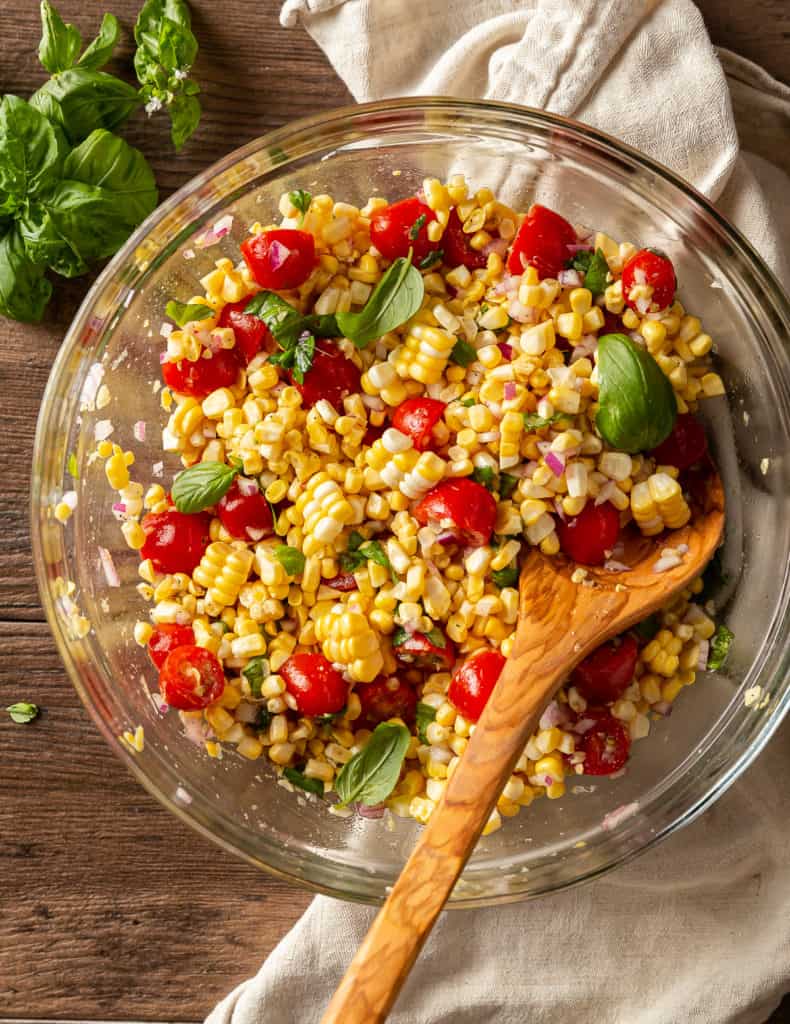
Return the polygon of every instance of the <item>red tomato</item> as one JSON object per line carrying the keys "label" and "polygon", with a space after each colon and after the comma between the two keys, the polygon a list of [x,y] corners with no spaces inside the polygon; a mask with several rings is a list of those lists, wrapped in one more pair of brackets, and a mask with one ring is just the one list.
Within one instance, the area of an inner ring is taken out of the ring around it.
{"label": "red tomato", "polygon": [[407,683],[380,678],[368,684],[359,684],[354,691],[359,698],[362,710],[360,720],[372,725],[397,717],[409,722],[414,720],[418,700],[416,690]]}
{"label": "red tomato", "polygon": [[584,752],[583,775],[610,775],[620,770],[627,762],[631,744],[630,736],[626,728],[604,708],[590,708],[580,715],[579,722],[585,723],[592,719],[594,724],[576,741],[576,749]]}
{"label": "red tomato", "polygon": [[412,262],[417,264],[431,252],[440,247],[441,243],[430,242],[427,235],[427,225],[436,219],[435,213],[416,197],[411,197],[374,211],[370,219],[370,234],[372,243],[385,258],[392,261],[397,258],[407,256],[409,248],[413,249]]}
{"label": "red tomato", "polygon": [[267,289],[284,290],[296,288],[305,282],[316,265],[315,239],[311,233],[295,229],[277,228],[251,237],[241,243],[241,250],[251,272],[258,284]]}
{"label": "red tomato", "polygon": [[596,703],[608,703],[619,699],[632,681],[638,656],[638,645],[636,640],[631,634],[626,634],[600,646],[574,669],[571,675],[571,682],[587,700]]}
{"label": "red tomato", "polygon": [[161,668],[170,652],[180,646],[189,645],[194,645],[195,639],[192,627],[175,624],[161,624],[154,628],[153,632],[148,642],[148,653],[157,668]]}
{"label": "red tomato", "polygon": [[348,694],[348,686],[341,675],[323,655],[318,653],[299,653],[291,656],[280,668],[280,675],[285,679],[287,691],[295,698],[298,710],[301,714],[313,717],[338,712],[346,705]]}
{"label": "red tomato", "polygon": [[570,255],[568,246],[577,243],[577,236],[572,226],[557,213],[536,203],[530,209],[512,245],[507,265],[509,272],[518,275],[522,274],[526,265],[533,265],[541,278],[556,278],[565,265]]}
{"label": "red tomato", "polygon": [[160,670],[159,686],[162,696],[167,704],[179,710],[187,711],[205,708],[221,697],[225,687],[225,678],[221,664],[214,654],[202,647],[191,645],[183,645],[176,648],[168,654]]}
{"label": "red tomato", "polygon": [[419,397],[412,397],[400,404],[395,411],[392,421],[393,426],[401,432],[411,438],[414,448],[419,451],[424,451],[431,448],[433,427],[442,419],[446,404],[436,399]]}
{"label": "red tomato", "polygon": [[480,546],[489,542],[495,525],[497,512],[496,501],[486,488],[468,478],[443,480],[421,500],[414,509],[413,514],[422,525],[431,525],[443,530],[451,530],[458,542],[471,546]]}
{"label": "red tomato", "polygon": [[369,423],[363,438],[363,445],[370,446],[383,435],[387,423],[376,425]]}
{"label": "red tomato", "polygon": [[622,273],[622,294],[626,305],[636,311],[638,306],[627,297],[635,284],[647,284],[653,287],[652,301],[660,310],[672,305],[676,289],[676,278],[672,262],[660,251],[648,248],[640,250],[624,265]]}
{"label": "red tomato", "polygon": [[358,589],[358,585],[353,573],[344,573],[325,580],[326,585],[341,592],[350,592]]}
{"label": "red tomato", "polygon": [[565,521],[559,520],[556,527],[562,551],[572,560],[584,565],[601,565],[606,559],[606,552],[611,550],[616,544],[620,528],[619,514],[615,507],[607,501],[597,506],[590,499],[580,514],[569,518]]}
{"label": "red tomato", "polygon": [[218,503],[217,508],[220,520],[227,531],[234,537],[248,541],[258,541],[274,532],[272,512],[269,504],[259,489],[257,482],[247,478],[237,477],[232,483],[229,489]]}
{"label": "red tomato", "polygon": [[210,541],[209,530],[211,517],[204,513],[186,514],[174,509],[145,515],[141,524],[146,535],[145,541],[140,551],[141,559],[150,559],[155,570],[162,573],[182,572],[190,575],[199,563]]}
{"label": "red tomato", "polygon": [[254,356],[261,350],[273,352],[277,346],[266,324],[255,315],[243,313],[250,301],[251,295],[241,301],[227,304],[222,308],[218,321],[218,326],[222,328],[233,328],[236,344],[235,349],[242,357],[245,364],[249,363]]}
{"label": "red tomato", "polygon": [[672,431],[664,441],[650,453],[658,464],[675,466],[682,471],[701,461],[707,450],[707,441],[703,424],[690,413],[678,414]]}
{"label": "red tomato", "polygon": [[455,672],[448,690],[448,699],[467,720],[475,722],[479,719],[505,664],[506,659],[495,649],[484,649],[474,654]]}
{"label": "red tomato", "polygon": [[194,362],[183,359],[178,362],[164,362],[161,368],[165,384],[176,392],[197,398],[203,398],[218,388],[232,386],[236,381],[240,367],[240,357],[235,350],[221,349],[207,358],[202,356]]}
{"label": "red tomato", "polygon": [[443,643],[439,646],[422,633],[417,632],[410,634],[404,630],[400,630],[393,636],[393,650],[398,661],[402,664],[435,671],[443,671],[451,669],[455,661],[455,651],[452,643],[447,637],[442,637]]}
{"label": "red tomato", "polygon": [[487,264],[487,257],[480,251],[471,248],[470,243],[471,236],[463,232],[461,222],[457,212],[454,207],[450,212],[448,222],[439,244],[443,251],[443,262],[449,268],[454,268],[462,264],[470,270],[486,268]]}
{"label": "red tomato", "polygon": [[321,398],[329,401],[338,411],[342,411],[342,399],[346,396],[360,391],[360,372],[353,362],[345,357],[336,346],[323,339],[319,339],[311,368],[304,375],[303,384],[296,382],[289,370],[289,377],[301,394],[303,407],[308,408],[314,406]]}

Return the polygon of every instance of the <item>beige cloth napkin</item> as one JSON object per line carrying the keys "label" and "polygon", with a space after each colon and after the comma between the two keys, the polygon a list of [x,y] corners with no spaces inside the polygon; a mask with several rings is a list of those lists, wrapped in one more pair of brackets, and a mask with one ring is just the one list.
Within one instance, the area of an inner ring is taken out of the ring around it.
{"label": "beige cloth napkin", "polygon": [[[442,915],[390,1018],[396,1024],[763,1024],[790,985],[790,728],[786,724],[758,761],[705,816],[635,862],[586,887],[520,905]],[[359,101],[425,93],[494,98],[527,104],[576,117],[620,137],[670,166],[712,197],[749,238],[790,288],[790,144],[790,91],[748,61],[712,48],[698,10],[686,0],[438,0],[285,0],[282,23],[307,27]],[[372,919],[375,911],[319,897],[251,980],[238,987],[209,1015],[208,1024],[315,1024]]]}

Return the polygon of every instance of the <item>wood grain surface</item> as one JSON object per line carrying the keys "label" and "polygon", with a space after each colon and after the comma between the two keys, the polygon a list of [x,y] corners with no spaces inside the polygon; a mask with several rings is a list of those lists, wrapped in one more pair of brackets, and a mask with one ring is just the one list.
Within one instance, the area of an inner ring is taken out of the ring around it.
{"label": "wood grain surface", "polygon": [[[0,481],[0,708],[20,699],[34,700],[46,710],[39,721],[21,728],[0,713],[0,1020],[198,1021],[234,985],[252,973],[310,902],[308,896],[232,858],[172,818],[139,787],[110,754],[84,712],[61,667],[40,608],[33,576],[27,522],[28,480],[36,416],[51,360],[91,280],[85,278],[58,286],[44,325],[33,327],[0,321]],[[203,89],[204,113],[198,133],[177,157],[171,150],[166,121],[137,115],[124,136],[147,153],[163,197],[230,150],[295,118],[350,102],[348,93],[305,32],[278,27],[279,0],[192,0],[194,26],[201,48],[195,72]],[[790,5],[784,0],[706,0],[701,6],[715,41],[747,55],[787,82],[790,75]],[[40,33],[35,0],[0,0],[0,91],[27,97],[45,79],[35,57]],[[102,4],[60,0],[58,9],[89,36],[107,8],[121,19],[125,38],[113,70],[129,78],[132,28],[141,0],[106,0]]]}

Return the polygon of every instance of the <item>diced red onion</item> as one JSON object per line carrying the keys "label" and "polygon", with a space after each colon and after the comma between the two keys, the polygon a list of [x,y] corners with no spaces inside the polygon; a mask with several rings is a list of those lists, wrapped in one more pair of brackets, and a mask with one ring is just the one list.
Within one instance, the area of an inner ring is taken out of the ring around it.
{"label": "diced red onion", "polygon": [[486,444],[499,440],[500,432],[497,428],[493,430],[485,431],[478,434],[477,438],[481,443]]}
{"label": "diced red onion", "polygon": [[602,819],[602,828],[606,830],[613,830],[623,821],[634,814],[639,808],[637,801],[621,806],[610,812]]}
{"label": "diced red onion", "polygon": [[63,493],[61,500],[68,507],[73,511],[77,506],[78,500],[76,490],[70,490]]}
{"label": "diced red onion", "polygon": [[708,640],[705,640],[700,643],[698,659],[696,668],[701,671],[706,670],[708,661],[710,644]]}
{"label": "diced red onion", "polygon": [[596,726],[596,720],[592,718],[583,718],[578,719],[574,725],[570,726],[570,730],[580,735],[583,735]]}
{"label": "diced red onion", "polygon": [[575,254],[582,251],[592,251],[589,243],[583,242],[577,243],[567,243],[566,248],[569,254]]}
{"label": "diced red onion", "polygon": [[162,365],[168,361],[167,353],[162,351],[159,355],[159,359],[160,365]]}
{"label": "diced red onion", "polygon": [[509,361],[512,360],[513,354],[513,349],[512,345],[506,342],[498,342],[497,346],[503,357],[505,359]]}
{"label": "diced red onion", "polygon": [[124,519],[126,516],[127,507],[125,503],[121,502],[116,502],[112,504],[112,509],[113,513],[117,514],[117,518]]}
{"label": "diced red onion", "polygon": [[287,260],[291,253],[289,248],[276,240],[271,242],[268,251],[268,255],[270,259],[271,268],[273,271],[279,269]]}
{"label": "diced red onion", "polygon": [[603,566],[606,571],[615,572],[629,571],[630,566],[614,559],[608,559]]}
{"label": "diced red onion", "polygon": [[505,401],[511,401],[515,399],[517,395],[517,390],[516,383],[512,381],[504,382],[503,397]]}
{"label": "diced red onion", "polygon": [[96,441],[101,441],[110,437],[114,429],[112,422],[109,420],[100,420],[95,425],[94,436]]}
{"label": "diced red onion", "polygon": [[195,253],[193,249],[189,248],[183,251],[183,258],[186,260],[191,260],[195,258]]}
{"label": "diced red onion", "polygon": [[174,329],[174,325],[168,322],[165,322],[161,325],[159,334],[166,339],[172,333]]}
{"label": "diced red onion", "polygon": [[634,280],[637,285],[645,285],[647,280],[645,271],[637,266],[634,271]]}
{"label": "diced red onion", "polygon": [[205,720],[191,717],[187,718],[181,718],[184,726],[184,732],[187,739],[198,746],[202,746],[206,740],[211,739],[213,734],[208,724]]}
{"label": "diced red onion", "polygon": [[636,302],[637,311],[643,315],[649,311],[651,303],[651,300],[645,297],[640,297]]}
{"label": "diced red onion", "polygon": [[108,587],[116,588],[121,586],[121,581],[109,551],[103,547],[99,547],[98,552]]}
{"label": "diced red onion", "polygon": [[458,538],[456,532],[450,529],[443,530],[437,535],[436,540],[437,544],[446,545],[457,543]]}
{"label": "diced red onion", "polygon": [[256,528],[248,526],[246,529],[247,534],[250,540],[257,542],[263,539],[267,531],[262,528]]}
{"label": "diced red onion", "polygon": [[164,469],[164,462],[158,462],[152,465],[152,475],[155,477],[162,477]]}
{"label": "diced red onion", "polygon": [[571,269],[563,269],[558,275],[558,280],[561,285],[565,287],[580,287],[582,283],[582,279],[580,274],[577,270]]}
{"label": "diced red onion", "polygon": [[256,480],[241,476],[236,476],[236,484],[240,494],[246,497],[255,495],[260,491]]}
{"label": "diced red onion", "polygon": [[672,713],[672,703],[665,701],[659,701],[651,706],[651,710],[662,716],[667,717]]}
{"label": "diced red onion", "polygon": [[561,477],[565,470],[565,463],[563,455],[550,450],[545,453],[544,458],[545,463],[556,477]]}
{"label": "diced red onion", "polygon": [[601,488],[594,502],[595,506],[599,506],[604,503],[610,500],[616,486],[615,482],[610,480],[605,483]]}
{"label": "diced red onion", "polygon": [[507,274],[492,288],[492,294],[496,296],[510,294],[516,294],[520,283],[520,277]]}
{"label": "diced red onion", "polygon": [[520,323],[534,323],[536,320],[536,309],[533,307],[528,307],[524,305],[517,299],[512,299],[508,305],[508,312],[512,319]]}
{"label": "diced red onion", "polygon": [[555,509],[557,514],[563,523],[567,522],[567,516],[565,512],[560,498],[556,498],[554,502]]}
{"label": "diced red onion", "polygon": [[361,817],[371,820],[378,820],[382,818],[386,809],[384,803],[382,803],[372,806],[368,806],[357,802],[356,809]]}
{"label": "diced red onion", "polygon": [[546,708],[539,722],[539,729],[547,729],[564,724],[568,721],[568,716],[565,707],[554,699]]}
{"label": "diced red onion", "polygon": [[136,421],[133,426],[133,437],[139,442],[144,443],[146,439],[146,425],[145,421]]}
{"label": "diced red onion", "polygon": [[481,253],[487,257],[490,253],[495,253],[503,257],[507,250],[509,244],[507,240],[500,238],[494,238],[482,248]]}

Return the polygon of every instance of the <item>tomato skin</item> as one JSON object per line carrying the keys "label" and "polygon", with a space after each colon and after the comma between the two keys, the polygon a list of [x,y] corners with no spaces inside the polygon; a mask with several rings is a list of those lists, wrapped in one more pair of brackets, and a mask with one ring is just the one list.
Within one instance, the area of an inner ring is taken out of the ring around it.
{"label": "tomato skin", "polygon": [[637,282],[637,273],[641,271],[644,276],[644,283],[653,287],[652,301],[661,310],[671,305],[674,299],[676,288],[676,277],[672,262],[662,252],[647,248],[638,251],[623,267],[622,276],[622,292],[625,305],[637,312],[637,304],[628,298],[631,290]]}
{"label": "tomato skin", "polygon": [[[440,242],[431,242],[427,235],[427,225],[436,220],[435,212],[416,197],[411,197],[374,211],[370,218],[370,232],[372,244],[386,259],[392,261],[400,257],[406,257],[410,248],[412,249],[412,263],[417,264],[431,252],[440,247]],[[413,240],[409,234],[420,217],[426,217]]]}
{"label": "tomato skin", "polygon": [[167,573],[181,572],[191,574],[199,563],[210,541],[209,530],[211,517],[204,513],[186,514],[173,509],[157,513],[149,513],[143,517],[141,524],[147,537],[140,551],[141,559],[150,559],[156,572]]}
{"label": "tomato skin", "polygon": [[604,708],[590,708],[579,715],[579,722],[592,719],[595,723],[576,740],[576,749],[584,752],[583,774],[600,776],[613,774],[623,768],[628,759],[631,745],[630,735],[622,723],[615,718]]}
{"label": "tomato skin", "polygon": [[350,592],[358,589],[358,585],[353,573],[339,573],[334,577],[324,580],[326,585],[341,592]]}
{"label": "tomato skin", "polygon": [[225,676],[220,662],[214,654],[206,649],[195,645],[182,645],[169,652],[160,670],[159,688],[163,698],[168,705],[179,710],[187,711],[203,709],[217,700],[223,693],[225,686]]}
{"label": "tomato skin", "polygon": [[629,633],[600,646],[587,657],[573,670],[570,681],[579,691],[586,700],[595,703],[609,703],[618,700],[633,680],[639,650],[636,638]]}
{"label": "tomato skin", "polygon": [[475,722],[479,719],[505,664],[506,659],[499,652],[491,648],[474,653],[454,674],[448,690],[448,699],[467,720]]}
{"label": "tomato skin", "polygon": [[280,668],[280,675],[285,679],[287,691],[295,698],[298,711],[302,714],[311,717],[339,712],[346,704],[348,695],[348,684],[322,653],[300,653],[291,656]]}
{"label": "tomato skin", "polygon": [[342,400],[346,395],[358,393],[361,389],[359,370],[352,361],[346,358],[335,345],[329,343],[324,339],[319,339],[311,369],[304,374],[304,380],[301,384],[295,381],[289,370],[289,378],[302,396],[302,404],[304,408],[311,408],[321,399],[326,399],[337,411],[342,412]]}
{"label": "tomato skin", "polygon": [[446,519],[452,522],[451,528],[456,532],[458,542],[471,546],[480,546],[489,542],[495,525],[497,512],[496,501],[486,488],[467,477],[443,480],[425,495],[413,510],[413,514],[422,525],[437,524],[442,529],[441,522]]}
{"label": "tomato skin", "polygon": [[508,271],[512,274],[521,275],[526,264],[534,266],[541,278],[556,278],[569,258],[568,246],[577,243],[577,236],[571,224],[554,211],[535,203],[530,209],[513,242],[507,264]]}
{"label": "tomato skin", "polygon": [[393,650],[397,659],[401,664],[413,667],[422,668],[432,671],[449,671],[455,663],[456,658],[454,646],[450,640],[446,638],[443,646],[437,646],[423,633],[416,632],[402,637],[401,642],[393,644]]}
{"label": "tomato skin", "polygon": [[450,212],[448,222],[439,244],[443,251],[443,262],[447,268],[454,268],[463,264],[468,270],[481,269],[487,267],[487,258],[481,251],[473,249],[469,243],[471,236],[464,233],[457,210],[453,208]]}
{"label": "tomato skin", "polygon": [[240,368],[240,355],[234,350],[220,349],[209,358],[201,357],[194,362],[184,359],[177,362],[166,361],[162,365],[162,374],[165,384],[178,393],[197,398],[203,398],[218,388],[232,386],[236,381]]}
{"label": "tomato skin", "polygon": [[425,451],[432,447],[432,434],[434,426],[441,420],[446,406],[444,402],[430,398],[414,397],[402,402],[395,411],[392,421],[393,426],[402,433],[411,438],[414,448],[418,451]]}
{"label": "tomato skin", "polygon": [[148,653],[152,661],[157,668],[161,668],[170,652],[180,646],[193,645],[195,641],[194,632],[191,626],[165,623],[155,627],[147,645]]}
{"label": "tomato skin", "polygon": [[257,483],[245,478],[242,482],[236,477],[226,493],[220,500],[217,506],[218,515],[225,529],[234,537],[248,541],[257,541],[271,535],[274,531],[272,512],[268,502],[260,492]]}
{"label": "tomato skin", "polygon": [[650,453],[659,465],[671,465],[684,470],[699,462],[707,453],[707,438],[702,423],[689,413],[677,415],[673,429],[666,439]]}
{"label": "tomato skin", "polygon": [[359,684],[354,691],[359,698],[362,710],[360,716],[361,720],[372,726],[392,718],[400,718],[407,722],[414,721],[418,700],[416,689],[407,683],[397,680],[397,687],[390,687],[391,679],[379,678],[368,684]]}
{"label": "tomato skin", "polygon": [[296,288],[307,280],[317,263],[314,236],[308,232],[289,228],[277,228],[255,235],[241,243],[242,254],[254,278],[260,286],[267,289],[284,290]]}
{"label": "tomato skin", "polygon": [[611,550],[616,544],[620,529],[619,513],[611,503],[605,502],[597,506],[589,499],[581,513],[576,516],[568,517],[566,521],[558,520],[556,527],[561,548],[564,554],[574,561],[584,565],[596,565],[603,564],[607,557],[606,552]]}
{"label": "tomato skin", "polygon": [[259,351],[273,352],[278,346],[265,323],[256,316],[243,313],[253,296],[248,296],[240,301],[226,304],[221,310],[218,320],[218,328],[233,328],[236,343],[235,349],[241,356],[246,366]]}

